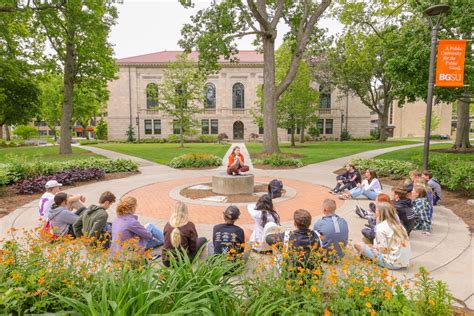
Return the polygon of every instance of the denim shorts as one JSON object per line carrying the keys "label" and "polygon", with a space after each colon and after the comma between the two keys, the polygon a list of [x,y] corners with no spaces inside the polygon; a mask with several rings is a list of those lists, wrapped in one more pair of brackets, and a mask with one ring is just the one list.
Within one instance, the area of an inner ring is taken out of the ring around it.
{"label": "denim shorts", "polygon": [[370,259],[380,266],[391,270],[398,270],[402,268],[398,267],[395,267],[385,261],[382,254],[374,252],[368,245],[364,244],[363,246],[362,253],[364,256]]}

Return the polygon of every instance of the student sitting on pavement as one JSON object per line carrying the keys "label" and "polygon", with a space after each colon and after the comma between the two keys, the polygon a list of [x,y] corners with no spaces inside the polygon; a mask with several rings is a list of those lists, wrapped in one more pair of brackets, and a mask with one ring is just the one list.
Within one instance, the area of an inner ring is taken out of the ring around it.
{"label": "student sitting on pavement", "polygon": [[322,245],[327,254],[327,258],[336,260],[344,256],[344,249],[347,244],[349,231],[347,222],[342,218],[335,214],[336,208],[336,204],[334,200],[330,199],[326,199],[323,203],[323,212],[324,216],[316,222],[313,229],[322,235]]}
{"label": "student sitting on pavement", "polygon": [[59,237],[70,235],[74,237],[74,233],[72,228],[72,224],[78,219],[80,214],[84,210],[82,209],[73,213],[68,210],[67,206],[68,202],[68,195],[63,192],[58,192],[54,197],[54,201],[52,205],[47,209],[46,214],[48,220],[53,234]]}
{"label": "student sitting on pavement", "polygon": [[[45,187],[46,192],[42,195],[39,201],[38,213],[43,219],[47,220],[47,216],[46,214],[47,210],[51,208],[51,207],[54,202],[54,198],[56,194],[60,192],[60,188],[62,187],[62,184],[55,180],[50,180],[46,182]],[[71,211],[74,210],[77,212],[81,213],[82,209],[86,209],[83,203],[85,202],[85,197],[81,195],[68,195],[67,203],[66,204],[66,208]]]}
{"label": "student sitting on pavement", "polygon": [[400,221],[404,227],[408,235],[412,231],[415,224],[415,213],[414,213],[411,199],[408,198],[408,193],[405,187],[401,186],[397,186],[392,188],[392,193],[394,202],[394,206],[396,210],[398,217]]}
{"label": "student sitting on pavement", "polygon": [[100,196],[98,205],[90,205],[73,224],[74,233],[76,237],[86,236],[93,237],[97,240],[104,241],[104,247],[109,249],[112,230],[112,226],[111,223],[107,223],[108,215],[107,211],[113,203],[115,203],[116,199],[115,195],[109,191],[106,191]]}
{"label": "student sitting on pavement", "polygon": [[265,194],[260,197],[256,204],[248,204],[247,210],[254,220],[255,224],[254,229],[250,237],[250,242],[253,250],[257,252],[268,253],[266,252],[271,252],[271,248],[265,243],[265,237],[263,233],[265,227],[270,221],[280,226],[280,218],[278,214],[274,209],[272,199],[269,194]]}
{"label": "student sitting on pavement", "polygon": [[168,267],[170,266],[170,255],[174,255],[177,250],[183,250],[188,256],[190,261],[192,262],[200,250],[206,245],[207,239],[203,237],[199,237],[195,226],[193,222],[189,221],[189,218],[187,206],[182,202],[178,202],[175,206],[174,210],[168,223],[165,224],[164,231],[163,264]]}
{"label": "student sitting on pavement", "polygon": [[209,250],[209,254],[225,254],[231,258],[243,258],[245,247],[245,235],[244,231],[241,227],[234,225],[235,221],[240,217],[240,211],[237,206],[231,205],[224,212],[224,224],[215,225],[213,229],[213,243],[208,245]]}
{"label": "student sitting on pavement", "polygon": [[378,265],[392,270],[396,270],[408,267],[410,256],[410,245],[408,236],[405,229],[399,221],[394,208],[391,204],[385,202],[377,204],[376,215],[377,225],[375,230],[376,234],[373,246],[361,242],[354,245],[357,250],[364,256],[373,261]]}
{"label": "student sitting on pavement", "polygon": [[337,183],[334,189],[333,189],[328,192],[336,194],[340,192],[344,192],[346,189],[350,190],[354,188],[358,186],[356,185],[361,183],[361,177],[362,179],[360,172],[356,169],[354,165],[348,163],[345,168],[346,168],[346,172],[345,173],[341,175],[336,177]]}
{"label": "student sitting on pavement", "polygon": [[[321,241],[318,233],[310,229],[312,219],[311,215],[307,210],[299,209],[294,212],[293,218],[296,230],[273,234],[268,234],[265,238],[268,245],[276,245],[283,254],[283,258],[286,258],[287,265],[297,269],[308,269],[312,270],[319,266],[317,253],[320,249],[321,245]],[[290,276],[292,273],[290,270]]]}
{"label": "student sitting on pavement", "polygon": [[437,205],[441,199],[442,191],[440,183],[436,178],[433,178],[432,172],[429,170],[424,170],[422,173],[422,177],[427,181],[427,185],[432,188],[433,194],[433,205]]}
{"label": "student sitting on pavement", "polygon": [[376,172],[373,170],[367,169],[364,175],[366,179],[360,184],[358,184],[356,188],[354,188],[348,192],[345,193],[339,198],[344,199],[355,198],[361,195],[365,196],[370,200],[375,200],[378,194],[382,193],[382,187],[379,180],[378,180]]}
{"label": "student sitting on pavement", "polygon": [[426,191],[424,187],[420,185],[415,185],[412,193],[413,205],[413,210],[416,216],[415,225],[413,229],[416,230],[422,230],[425,235],[430,235],[431,229],[431,220],[429,214],[429,203],[426,195]]}
{"label": "student sitting on pavement", "polygon": [[[376,221],[375,216],[376,208],[376,204],[371,202],[369,205],[369,211],[366,211],[358,206],[356,206],[356,214],[363,218],[367,219],[368,223],[365,226],[361,231],[362,235],[366,238],[369,243],[373,243],[375,236]],[[381,193],[376,197],[376,203],[380,203],[385,202],[390,203],[390,198],[387,194]]]}

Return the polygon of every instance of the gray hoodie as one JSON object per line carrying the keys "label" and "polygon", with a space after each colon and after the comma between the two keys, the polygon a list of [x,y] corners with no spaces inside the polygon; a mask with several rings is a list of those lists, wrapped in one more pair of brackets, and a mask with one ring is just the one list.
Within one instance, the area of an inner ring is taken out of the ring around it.
{"label": "gray hoodie", "polygon": [[54,209],[50,208],[49,207],[46,214],[53,232],[56,235],[61,236],[68,232],[70,226],[76,221],[79,216],[71,212],[64,207],[58,207]]}

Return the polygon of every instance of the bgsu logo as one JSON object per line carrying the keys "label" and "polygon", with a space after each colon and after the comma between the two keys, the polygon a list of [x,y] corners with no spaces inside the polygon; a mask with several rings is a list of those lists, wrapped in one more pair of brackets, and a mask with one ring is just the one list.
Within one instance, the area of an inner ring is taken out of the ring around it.
{"label": "bgsu logo", "polygon": [[461,81],[462,79],[462,75],[460,74],[439,74],[439,80],[442,81]]}

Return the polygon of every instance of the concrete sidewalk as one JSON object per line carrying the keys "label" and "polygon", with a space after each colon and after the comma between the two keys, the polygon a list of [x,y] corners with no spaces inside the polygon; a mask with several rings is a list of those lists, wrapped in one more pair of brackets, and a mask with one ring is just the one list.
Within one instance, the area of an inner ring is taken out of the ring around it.
{"label": "concrete sidewalk", "polygon": [[[433,233],[430,237],[414,231],[410,237],[412,250],[411,261],[411,267],[407,270],[393,272],[395,276],[412,278],[420,266],[426,267],[436,279],[445,281],[459,304],[474,309],[474,276],[472,236],[466,224],[450,210],[440,206],[435,208],[433,220]],[[155,183],[179,179],[188,179],[209,177],[222,170],[224,166],[209,170],[177,170],[145,160],[94,147],[81,146],[86,149],[110,158],[122,158],[134,160],[140,165],[141,174],[126,178],[89,184],[71,189],[66,192],[85,194],[88,203],[96,203],[101,193],[106,190],[111,190],[119,197],[132,190]],[[298,180],[327,187],[333,187],[335,183],[334,171],[343,167],[346,162],[354,158],[370,158],[384,153],[406,148],[421,146],[423,144],[416,144],[375,150],[306,166],[302,168],[286,170],[268,170],[250,169],[255,176],[273,178]],[[12,227],[29,229],[38,225],[37,200],[18,209],[0,220],[0,238],[10,237],[6,234],[7,229]],[[348,200],[336,211],[348,221],[350,229],[350,238],[355,241],[361,240],[360,231],[366,222],[358,217],[353,211],[357,203],[365,209],[370,201],[364,200]],[[213,223],[196,225],[200,235],[211,238]],[[167,222],[168,218],[152,218],[141,215],[140,219],[143,223],[152,222],[161,227]],[[238,144],[247,158],[248,152],[244,144]],[[281,224],[290,230],[293,223],[289,221]],[[384,185],[384,191],[390,193],[390,188]],[[112,220],[114,217],[114,208],[110,212]],[[251,229],[253,225],[248,224],[244,227]],[[251,164],[251,160],[247,159],[246,163]]]}

